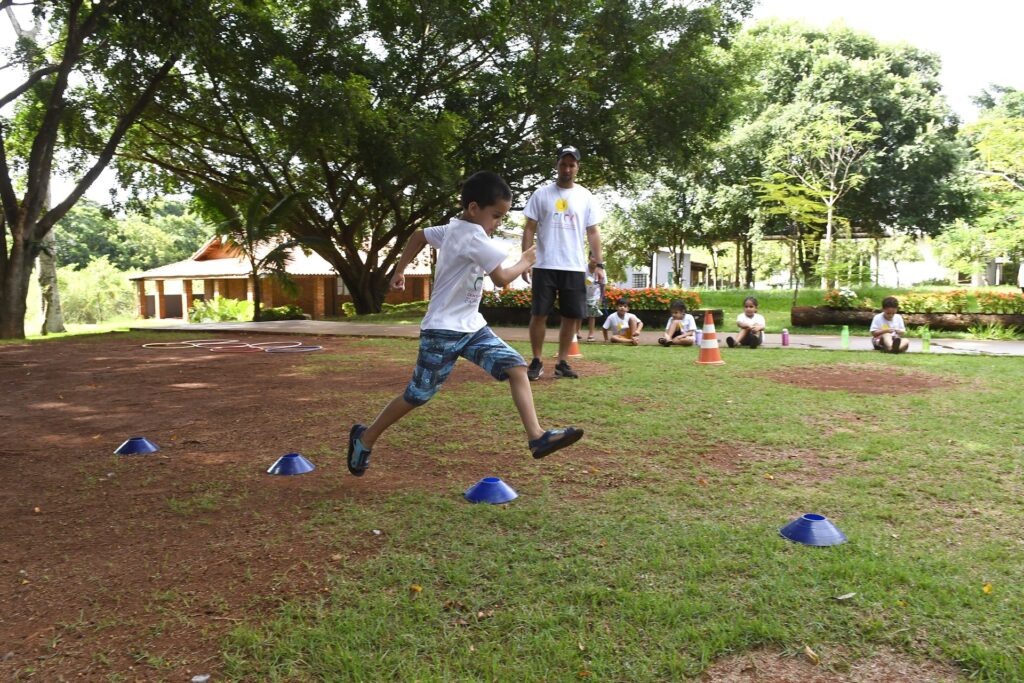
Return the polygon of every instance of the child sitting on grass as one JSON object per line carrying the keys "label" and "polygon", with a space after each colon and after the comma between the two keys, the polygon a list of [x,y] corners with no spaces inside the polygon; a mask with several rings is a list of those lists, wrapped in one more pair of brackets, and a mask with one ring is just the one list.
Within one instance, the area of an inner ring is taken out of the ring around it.
{"label": "child sitting on grass", "polygon": [[909,346],[909,341],[904,337],[906,329],[902,316],[898,312],[898,301],[896,297],[889,296],[884,298],[882,302],[882,312],[874,316],[870,328],[873,347],[877,350],[885,352],[898,353],[906,351]]}
{"label": "child sitting on grass", "polygon": [[667,323],[664,334],[658,339],[658,343],[664,347],[668,347],[673,345],[690,346],[695,343],[695,333],[697,329],[693,316],[688,313],[685,302],[678,300],[673,300],[670,305],[670,317]]}
{"label": "child sitting on grass", "polygon": [[506,182],[496,173],[481,171],[466,179],[461,192],[462,215],[445,226],[430,227],[413,234],[403,251],[391,282],[392,289],[401,290],[405,287],[404,271],[427,243],[439,250],[431,299],[421,325],[418,359],[411,380],[403,394],[394,398],[368,426],[353,424],[348,439],[348,469],[354,476],[362,476],[368,467],[372,447],[383,432],[414,409],[430,400],[450,374],[460,356],[469,359],[500,381],[508,378],[513,399],[527,434],[529,448],[534,458],[541,458],[578,441],[584,431],[573,427],[544,431],[539,424],[523,357],[492,332],[479,311],[484,276],[489,276],[497,287],[505,286],[530,268],[536,259],[535,248],[527,249],[515,265],[507,268],[502,265],[507,255],[489,238],[511,208],[512,193]]}
{"label": "child sitting on grass", "polygon": [[[640,332],[644,325],[635,314],[629,313],[629,302],[625,299],[616,300],[616,312],[609,315],[603,325],[603,335],[606,342],[639,345],[640,341]],[[609,338],[609,330],[613,331]]]}
{"label": "child sitting on grass", "polygon": [[757,348],[763,341],[763,334],[766,324],[765,318],[757,312],[758,302],[754,296],[744,298],[744,311],[737,316],[737,324],[739,331],[735,339],[731,336],[726,339],[727,345],[731,348],[738,346],[746,346],[750,348]]}

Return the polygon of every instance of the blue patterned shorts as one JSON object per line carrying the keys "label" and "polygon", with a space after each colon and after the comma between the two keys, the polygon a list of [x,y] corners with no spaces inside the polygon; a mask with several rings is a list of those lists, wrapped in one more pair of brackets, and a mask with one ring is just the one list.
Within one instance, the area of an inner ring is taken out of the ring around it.
{"label": "blue patterned shorts", "polygon": [[507,379],[507,371],[510,367],[527,366],[522,356],[485,326],[476,332],[471,333],[443,330],[421,330],[419,354],[412,378],[403,395],[404,400],[415,406],[423,405],[434,396],[453,369],[458,358],[464,357],[482,368],[499,381]]}

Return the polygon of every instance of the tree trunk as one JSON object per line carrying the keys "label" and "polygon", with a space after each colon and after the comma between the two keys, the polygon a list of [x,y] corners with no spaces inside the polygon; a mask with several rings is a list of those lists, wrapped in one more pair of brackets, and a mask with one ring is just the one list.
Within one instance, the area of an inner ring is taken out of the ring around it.
{"label": "tree trunk", "polygon": [[752,243],[748,236],[744,243],[745,251],[745,271],[746,287],[752,289],[754,286],[754,275],[752,261]]}
{"label": "tree trunk", "polygon": [[[261,315],[261,309],[262,295],[260,278],[256,275],[252,275],[251,278],[253,289],[253,301],[254,307],[253,318],[253,322],[259,322]],[[253,273],[256,273],[256,269],[254,266]]]}
{"label": "tree trunk", "polygon": [[742,240],[737,238],[736,243],[735,272],[734,270],[734,287],[738,289],[740,286],[741,258]]}
{"label": "tree trunk", "polygon": [[822,289],[827,289],[830,285],[831,278],[829,273],[829,269],[832,258],[832,241],[833,219],[833,208],[830,203],[827,208],[826,229],[824,244],[824,259],[821,276],[821,285]]}
{"label": "tree trunk", "polygon": [[22,225],[15,225],[12,249],[5,259],[0,258],[0,339],[25,339],[24,323],[27,306],[27,296],[36,254],[23,240]]}
{"label": "tree trunk", "polygon": [[42,241],[42,247],[39,257],[39,272],[38,279],[41,290],[41,300],[43,319],[41,334],[57,333],[66,332],[61,307],[56,266],[56,243],[54,231],[50,230]]}
{"label": "tree trunk", "polygon": [[874,285],[879,287],[880,270],[881,266],[880,255],[880,249],[881,239],[877,237],[875,239],[875,261],[876,263],[874,277]]}

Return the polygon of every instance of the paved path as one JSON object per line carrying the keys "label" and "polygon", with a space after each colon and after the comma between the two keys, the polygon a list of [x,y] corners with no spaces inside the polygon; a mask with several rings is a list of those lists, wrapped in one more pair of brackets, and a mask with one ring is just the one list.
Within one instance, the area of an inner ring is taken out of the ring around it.
{"label": "paved path", "polygon": [[[192,324],[176,323],[130,328],[139,331],[213,332],[218,334],[247,333],[290,334],[317,336],[396,337],[418,338],[419,330],[417,323],[397,324],[355,323],[335,321],[298,320],[300,321],[235,322]],[[930,353],[1011,356],[1024,356],[1024,341],[998,341],[932,338]],[[789,348],[841,350],[841,337],[834,335],[791,335]],[[511,341],[529,341],[526,327],[493,327],[494,332],[504,339]],[[850,339],[850,350],[872,351],[869,338],[855,336]],[[766,334],[764,348],[781,347],[781,334]],[[654,331],[642,333],[642,345],[656,345],[658,335]],[[911,337],[909,351],[913,353],[921,351],[921,340]],[[556,339],[557,330],[550,329],[546,340],[552,344]],[[726,334],[719,332],[720,343],[724,349]]]}

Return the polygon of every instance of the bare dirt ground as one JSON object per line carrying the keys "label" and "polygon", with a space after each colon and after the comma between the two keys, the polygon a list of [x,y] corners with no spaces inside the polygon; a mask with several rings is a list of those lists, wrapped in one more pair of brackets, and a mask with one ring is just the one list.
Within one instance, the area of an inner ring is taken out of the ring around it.
{"label": "bare dirt ground", "polygon": [[[511,435],[485,457],[457,453],[440,463],[425,451],[405,453],[402,459],[379,458],[365,478],[350,477],[343,462],[348,425],[371,417],[383,405],[380,396],[402,391],[412,366],[358,340],[342,338],[305,339],[344,361],[308,373],[306,354],[216,353],[198,348],[143,350],[137,340],[109,336],[0,347],[0,606],[0,680],[83,681],[188,680],[193,675],[219,671],[219,639],[235,624],[271,610],[283,600],[327,589],[327,575],[337,563],[375,553],[375,537],[369,533],[344,540],[317,538],[304,524],[326,500],[372,500],[396,490],[448,490],[500,470],[528,483],[540,471]],[[583,490],[618,486],[608,455],[581,445],[572,462],[554,464],[547,474]],[[280,454],[302,452],[319,466],[302,477],[271,477],[265,471]],[[145,436],[162,448],[147,456],[114,456],[113,449],[130,436]],[[710,678],[723,681],[948,680],[898,674],[889,678],[785,678]],[[459,363],[447,384],[492,381],[469,363]],[[585,376],[607,371],[597,363],[574,362]],[[765,652],[767,666],[783,667],[785,661]],[[242,341],[273,342],[267,335],[239,336]],[[708,673],[727,677],[725,661]],[[448,438],[472,440],[476,435],[451,434]],[[741,665],[736,676],[745,676],[750,666]]]}
{"label": "bare dirt ground", "polygon": [[913,393],[953,385],[955,381],[912,370],[887,368],[868,364],[838,364],[836,365],[817,365],[802,367],[793,367],[761,373],[757,375],[778,382],[805,388],[827,391],[845,391],[855,393],[879,393],[890,395]]}
{"label": "bare dirt ground", "polygon": [[845,660],[840,652],[833,657],[822,657],[820,664],[812,663],[806,655],[786,656],[762,649],[722,659],[711,666],[700,679],[705,683],[952,683],[962,679],[953,668],[927,661],[913,662],[904,655],[884,650],[870,657],[851,662]]}

